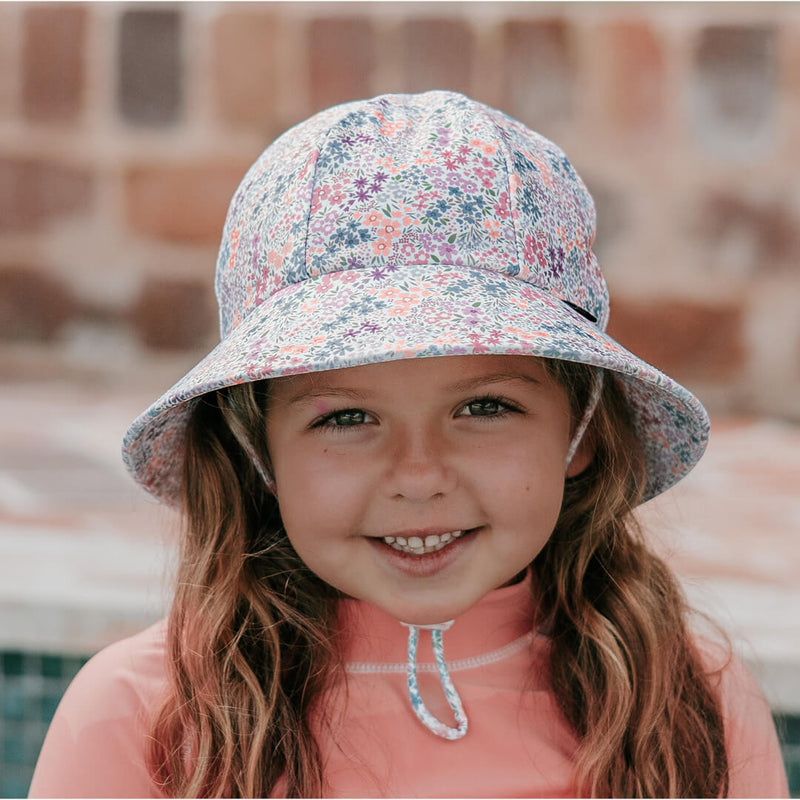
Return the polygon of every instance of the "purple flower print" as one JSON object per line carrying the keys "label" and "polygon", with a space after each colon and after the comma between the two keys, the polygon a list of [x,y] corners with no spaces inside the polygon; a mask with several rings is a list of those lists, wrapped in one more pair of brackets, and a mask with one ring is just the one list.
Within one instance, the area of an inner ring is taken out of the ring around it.
{"label": "purple flower print", "polygon": [[456,256],[457,251],[455,245],[448,243],[443,243],[438,245],[437,250],[440,257],[444,260],[448,261],[454,259]]}
{"label": "purple flower print", "polygon": [[373,181],[370,187],[370,191],[376,193],[380,191],[384,181],[389,177],[384,173],[379,171],[373,176]]}
{"label": "purple flower print", "polygon": [[325,238],[331,235],[336,228],[337,212],[332,211],[322,217],[313,217],[309,229],[310,233],[318,235],[314,239],[316,244],[320,238]]}
{"label": "purple flower print", "polygon": [[446,127],[440,127],[435,133],[437,144],[441,147],[446,147],[450,144],[451,136],[451,131]]}
{"label": "purple flower print", "polygon": [[560,279],[563,275],[564,269],[565,253],[563,247],[559,246],[557,248],[550,245],[547,249],[551,272]]}
{"label": "purple flower print", "polygon": [[443,176],[444,170],[438,165],[426,165],[424,173],[428,181],[433,181]]}

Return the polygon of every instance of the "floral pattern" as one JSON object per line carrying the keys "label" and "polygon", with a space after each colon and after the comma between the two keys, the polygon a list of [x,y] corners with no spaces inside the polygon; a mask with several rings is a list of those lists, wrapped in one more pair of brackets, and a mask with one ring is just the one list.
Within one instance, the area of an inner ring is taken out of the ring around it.
{"label": "floral pattern", "polygon": [[490,353],[517,353],[579,361],[614,371],[623,388],[648,459],[647,498],[659,493],[688,472],[704,451],[709,423],[702,405],[686,390],[605,335],[609,308],[607,287],[592,249],[596,214],[590,194],[559,147],[502,113],[456,93],[436,91],[418,95],[389,95],[327,109],[283,134],[253,163],[232,199],[219,252],[215,287],[220,308],[221,344],[132,424],[125,438],[122,457],[142,486],[169,503],[177,497],[183,432],[191,399],[226,385],[295,373],[340,368],[401,358]]}

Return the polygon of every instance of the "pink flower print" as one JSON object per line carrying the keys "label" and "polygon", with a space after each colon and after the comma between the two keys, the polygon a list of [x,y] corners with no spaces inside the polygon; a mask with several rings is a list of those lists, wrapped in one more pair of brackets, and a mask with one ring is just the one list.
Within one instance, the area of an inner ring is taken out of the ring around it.
{"label": "pink flower print", "polygon": [[392,238],[379,238],[377,241],[373,242],[373,253],[378,256],[388,257],[392,253]]}
{"label": "pink flower print", "polygon": [[471,138],[469,144],[474,148],[481,151],[484,155],[489,156],[493,155],[496,151],[496,145],[492,143],[484,141],[478,138]]}
{"label": "pink flower print", "polygon": [[364,224],[370,227],[374,227],[380,224],[385,218],[381,212],[377,211],[372,211],[367,214],[364,220]]}
{"label": "pink flower print", "polygon": [[333,190],[328,199],[329,204],[332,206],[339,206],[346,199],[346,195],[338,187]]}
{"label": "pink flower print", "polygon": [[388,123],[384,122],[380,129],[380,133],[388,138],[392,138],[406,127],[406,123]]}
{"label": "pink flower print", "polygon": [[491,219],[486,219],[483,224],[489,235],[491,239],[496,239],[499,237],[501,228],[500,224],[497,220]]}
{"label": "pink flower print", "polygon": [[505,326],[503,331],[523,340],[528,341],[534,341],[537,339],[548,338],[549,334],[537,331],[528,331],[511,326]]}
{"label": "pink flower print", "polygon": [[541,269],[547,268],[547,260],[545,252],[546,248],[546,242],[543,234],[537,233],[535,237],[533,234],[527,234],[524,241],[523,248],[523,257],[526,263],[532,266],[537,266]]}
{"label": "pink flower print", "polygon": [[492,188],[494,184],[494,180],[496,177],[496,172],[495,170],[483,167],[477,167],[474,171],[477,178],[481,180],[482,186],[485,188]]}
{"label": "pink flower print", "polygon": [[419,166],[426,165],[433,163],[433,158],[431,150],[423,150],[420,156],[415,159],[414,164]]}
{"label": "pink flower print", "polygon": [[475,333],[469,333],[468,336],[471,344],[470,349],[472,353],[484,353],[489,352],[489,347],[481,343],[481,338],[479,334]]}
{"label": "pink flower print", "polygon": [[450,321],[451,315],[445,311],[435,308],[423,307],[420,312],[420,315],[426,324],[433,326],[442,325]]}
{"label": "pink flower print", "polygon": [[403,234],[403,228],[401,222],[397,219],[384,218],[381,224],[377,228],[377,235],[381,238],[386,238],[391,240],[397,238]]}
{"label": "pink flower print", "polygon": [[393,157],[386,157],[382,159],[379,159],[377,163],[391,174],[395,175],[407,168],[406,165],[397,165]]}
{"label": "pink flower print", "polygon": [[391,317],[407,317],[411,309],[411,306],[407,304],[398,304],[386,309],[386,313]]}
{"label": "pink flower print", "polygon": [[399,254],[402,259],[408,263],[424,263],[427,259],[427,254],[417,250],[417,243],[411,240],[406,240],[401,242]]}
{"label": "pink flower print", "polygon": [[327,213],[324,217],[315,219],[311,222],[310,229],[311,233],[317,234],[323,237],[327,237],[332,234],[336,226],[337,213],[334,211]]}
{"label": "pink flower print", "polygon": [[330,191],[329,187],[324,186],[315,188],[312,196],[312,200],[310,210],[312,215],[319,212],[328,196]]}
{"label": "pink flower print", "polygon": [[452,151],[448,149],[442,152],[442,157],[445,163],[445,165],[448,171],[457,171],[457,165],[454,159],[454,155]]}
{"label": "pink flower print", "polygon": [[433,341],[435,345],[439,345],[456,344],[459,340],[455,334],[451,333],[445,333]]}
{"label": "pink flower print", "polygon": [[240,229],[234,228],[230,235],[230,246],[231,250],[228,262],[228,269],[232,269],[234,265],[239,243],[240,233]]}
{"label": "pink flower print", "polygon": [[429,202],[427,198],[428,198],[428,194],[421,190],[419,190],[415,196],[414,200],[412,202],[412,206],[417,212],[422,213],[427,207]]}
{"label": "pink flower print", "polygon": [[498,199],[498,201],[494,206],[495,214],[501,219],[507,219],[510,215],[510,204],[509,195],[507,192],[503,192]]}

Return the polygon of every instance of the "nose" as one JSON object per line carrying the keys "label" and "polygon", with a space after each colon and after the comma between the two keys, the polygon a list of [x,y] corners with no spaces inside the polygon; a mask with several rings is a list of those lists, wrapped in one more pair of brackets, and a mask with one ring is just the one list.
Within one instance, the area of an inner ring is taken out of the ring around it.
{"label": "nose", "polygon": [[395,498],[403,498],[416,502],[424,502],[437,497],[442,497],[453,491],[457,484],[457,472],[452,462],[450,450],[441,435],[433,431],[420,428],[406,428],[398,433],[392,449],[388,483],[391,496]]}

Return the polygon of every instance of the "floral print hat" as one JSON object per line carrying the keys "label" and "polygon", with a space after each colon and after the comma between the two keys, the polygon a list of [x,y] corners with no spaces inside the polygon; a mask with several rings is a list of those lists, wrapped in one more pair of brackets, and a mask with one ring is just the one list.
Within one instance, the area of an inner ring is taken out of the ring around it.
{"label": "floral print hat", "polygon": [[230,385],[293,374],[349,367],[396,359],[472,354],[521,354],[580,362],[612,371],[624,392],[647,463],[646,500],[682,478],[702,456],[708,436],[708,417],[693,394],[621,346],[604,333],[609,315],[608,292],[594,253],[595,211],[591,196],[560,148],[512,118],[456,92],[434,91],[416,95],[387,95],[333,107],[292,128],[267,148],[245,175],[230,204],[217,263],[216,283],[221,333],[221,343],[131,425],[124,439],[123,457],[134,478],[155,496],[173,505],[179,494],[185,425],[193,403],[201,395]]}

